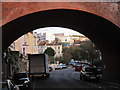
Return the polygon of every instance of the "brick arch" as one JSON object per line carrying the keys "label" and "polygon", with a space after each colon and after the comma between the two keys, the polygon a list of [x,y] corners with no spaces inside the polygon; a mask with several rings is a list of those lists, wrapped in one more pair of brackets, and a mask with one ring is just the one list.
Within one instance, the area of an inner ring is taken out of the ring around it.
{"label": "brick arch", "polygon": [[[78,10],[68,9],[54,9],[50,10],[46,10],[40,11],[26,15],[26,14],[18,18],[19,17],[14,18],[11,19],[9,16],[5,18],[6,20],[6,24],[4,20],[3,24],[4,23],[2,28],[3,38],[2,42],[3,50],[5,50],[11,43],[22,35],[28,32],[38,28],[53,26],[63,27],[72,29],[79,32],[83,34],[92,40],[103,53],[103,64],[107,66],[106,67],[104,70],[104,75],[105,79],[114,80],[118,80],[118,79],[120,75],[120,71],[119,69],[120,63],[119,48],[120,44],[117,42],[120,40],[119,38],[120,32],[120,28],[109,20],[105,19],[94,14]],[[113,73],[114,70],[114,75]],[[20,16],[19,14],[18,16]]]}
{"label": "brick arch", "polygon": [[11,21],[20,17],[28,14],[33,13],[40,11],[54,9],[68,9],[79,10],[89,12],[95,14],[104,18],[110,21],[118,26],[120,26],[119,21],[119,11],[120,5],[119,5],[120,3],[112,3],[108,2],[110,3],[96,2],[50,2],[52,3],[48,2],[3,2],[2,5],[2,17],[3,15],[2,24],[3,25]]}
{"label": "brick arch", "polygon": [[[27,15],[24,16],[14,20],[4,25],[3,26],[3,48],[5,48],[9,46],[12,42],[24,34],[33,30],[44,27],[49,27],[53,26],[69,28],[77,31],[85,35],[91,39],[101,50],[107,54],[112,54],[110,55],[117,54],[118,52],[118,36],[120,32],[119,31],[119,27],[116,26],[116,25],[105,19],[96,15],[86,12],[78,10],[64,9],[55,9],[51,10],[47,10],[34,13]],[[109,37],[112,41],[116,42],[115,46],[112,49],[113,45],[111,45],[111,40],[110,42]],[[109,52],[111,51],[115,53],[113,53]],[[111,36],[112,36],[113,36],[112,39]],[[12,38],[9,38],[10,36]],[[102,34],[102,38],[101,36]],[[8,40],[9,39],[9,42]]]}

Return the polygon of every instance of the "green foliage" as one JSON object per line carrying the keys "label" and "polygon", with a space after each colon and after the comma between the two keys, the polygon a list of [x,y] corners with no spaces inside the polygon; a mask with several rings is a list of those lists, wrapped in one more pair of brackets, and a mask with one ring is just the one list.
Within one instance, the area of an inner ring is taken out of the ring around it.
{"label": "green foliage", "polygon": [[85,42],[80,45],[80,49],[81,59],[92,60],[93,56],[93,49],[94,51],[93,43],[90,41],[86,41],[88,42]]}
{"label": "green foliage", "polygon": [[55,61],[59,61],[61,63],[67,63],[66,59],[65,61],[63,57],[57,57],[56,56]]}
{"label": "green foliage", "polygon": [[50,47],[48,47],[45,51],[44,53],[49,55],[50,56],[54,56],[55,55],[55,51]]}
{"label": "green foliage", "polygon": [[69,48],[63,48],[63,59],[67,62],[69,62],[71,59],[72,58],[71,51]]}
{"label": "green foliage", "polygon": [[[91,61],[91,60],[95,61],[96,64],[96,62],[99,63],[100,62],[99,57],[99,52],[96,52],[97,47],[90,41],[86,41],[88,42],[84,42],[80,44],[82,45],[78,46],[73,46],[75,47],[72,46],[68,48],[68,47],[63,48],[63,58],[64,60],[69,62],[71,59],[78,60],[87,60]],[[97,61],[95,60],[98,59]]]}
{"label": "green foliage", "polygon": [[93,64],[97,66],[101,66],[99,65],[101,64],[99,58],[92,60],[94,61]]}
{"label": "green foliage", "polygon": [[[93,63],[96,65],[100,65],[100,61],[99,56],[100,58],[100,52],[94,44],[90,41],[83,43],[80,45],[80,49],[81,59],[85,59],[90,61],[93,60]],[[97,51],[96,52],[96,50],[97,50]],[[87,51],[87,52],[86,53],[86,51]]]}
{"label": "green foliage", "polygon": [[54,57],[53,56],[49,56],[48,61],[48,63],[51,63],[49,64],[54,63]]}
{"label": "green foliage", "polygon": [[72,59],[76,60],[80,60],[81,57],[80,52],[80,48],[78,47],[71,47],[72,51],[72,53],[71,51]]}
{"label": "green foliage", "polygon": [[75,47],[71,47],[67,48],[69,47],[63,48],[63,57],[65,60],[65,61],[69,62],[71,59],[80,60],[81,56],[80,55],[80,49],[77,45],[76,47],[74,46]]}

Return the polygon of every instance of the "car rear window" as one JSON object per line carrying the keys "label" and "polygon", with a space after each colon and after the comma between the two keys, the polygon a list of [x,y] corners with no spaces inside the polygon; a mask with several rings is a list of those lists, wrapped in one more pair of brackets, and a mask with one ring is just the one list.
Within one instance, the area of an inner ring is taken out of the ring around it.
{"label": "car rear window", "polygon": [[77,65],[77,67],[81,67],[83,65]]}
{"label": "car rear window", "polygon": [[98,70],[95,68],[85,68],[85,71],[88,72],[96,72]]}
{"label": "car rear window", "polygon": [[18,73],[20,74],[15,74],[15,77],[22,78],[27,78],[27,74],[25,73]]}

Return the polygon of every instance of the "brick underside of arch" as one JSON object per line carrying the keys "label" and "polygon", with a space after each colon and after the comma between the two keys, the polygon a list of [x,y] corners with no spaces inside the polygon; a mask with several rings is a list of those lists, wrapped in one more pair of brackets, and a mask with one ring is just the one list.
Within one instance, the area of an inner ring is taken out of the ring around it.
{"label": "brick underside of arch", "polygon": [[92,2],[3,2],[2,5],[2,25],[3,25],[19,17],[32,13],[45,10],[56,9],[69,9],[80,10],[92,13],[102,17],[112,22],[118,26],[120,26],[119,15],[120,17],[119,11],[120,3],[114,3]]}

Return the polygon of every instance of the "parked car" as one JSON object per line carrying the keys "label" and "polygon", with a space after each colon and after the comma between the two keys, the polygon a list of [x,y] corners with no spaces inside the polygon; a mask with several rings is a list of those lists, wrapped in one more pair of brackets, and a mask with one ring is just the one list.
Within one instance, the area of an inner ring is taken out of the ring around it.
{"label": "parked car", "polygon": [[49,72],[53,71],[53,70],[51,66],[48,67]]}
{"label": "parked car", "polygon": [[70,62],[67,64],[73,67],[77,66],[76,65],[76,63],[74,62]]}
{"label": "parked car", "polygon": [[79,63],[81,64],[77,64],[75,67],[75,71],[81,71],[83,67],[89,66],[87,67],[92,66],[90,64],[86,63]]}
{"label": "parked car", "polygon": [[30,88],[30,81],[29,77],[27,73],[18,73],[14,74],[12,79],[16,84],[18,86],[21,88]]}
{"label": "parked car", "polygon": [[81,71],[82,69],[82,65],[80,64],[75,66],[75,71]]}
{"label": "parked car", "polygon": [[65,64],[61,64],[62,69],[67,68],[67,65]]}
{"label": "parked car", "polygon": [[81,67],[88,66],[93,66],[89,63],[79,63],[83,66]]}
{"label": "parked car", "polygon": [[93,80],[93,79],[97,81],[99,81],[99,79],[100,79],[102,75],[101,70],[95,67],[94,67],[87,66],[83,67],[80,73],[80,79],[83,80]]}
{"label": "parked car", "polygon": [[62,69],[62,66],[58,64],[57,66],[56,64],[55,70]]}
{"label": "parked car", "polygon": [[2,82],[0,82],[1,85],[2,83],[2,87],[0,87],[0,90],[20,90],[18,86],[11,80],[8,79]]}

